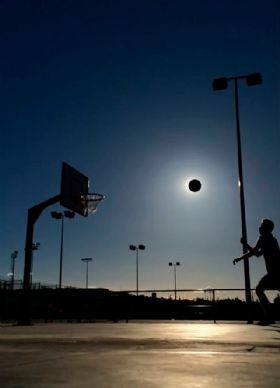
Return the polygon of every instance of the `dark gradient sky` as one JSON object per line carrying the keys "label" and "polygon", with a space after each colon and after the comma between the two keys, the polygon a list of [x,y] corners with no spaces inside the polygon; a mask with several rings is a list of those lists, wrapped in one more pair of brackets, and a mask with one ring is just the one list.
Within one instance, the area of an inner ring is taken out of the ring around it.
{"label": "dark gradient sky", "polygon": [[[1,71],[0,87],[1,139],[1,252],[0,275],[5,278],[9,271],[11,251],[17,249],[16,277],[22,277],[27,209],[59,193],[62,160],[67,162],[91,178],[91,190],[106,194],[106,199],[95,215],[65,221],[65,241],[63,283],[77,286],[83,286],[85,269],[79,258],[93,256],[94,262],[90,266],[89,285],[114,289],[135,288],[135,257],[127,245],[142,243],[148,247],[139,260],[139,288],[172,288],[173,274],[168,266],[168,261],[181,261],[178,273],[178,288],[211,287],[240,287],[244,285],[242,265],[233,268],[231,260],[242,252],[239,240],[241,236],[233,94],[233,84],[225,92],[212,92],[212,80],[217,77],[262,72],[263,85],[249,88],[240,81],[240,106],[248,235],[249,241],[256,241],[259,221],[264,216],[276,222],[275,236],[280,238],[280,184],[279,179],[280,157],[279,105],[280,75],[280,1],[157,0],[111,1],[0,1]],[[50,217],[50,210],[60,210],[58,205],[45,210],[36,225],[34,237],[41,245],[34,257],[34,281],[58,283],[60,224]],[[189,177],[201,178],[203,190],[192,196],[184,187]],[[265,269],[262,260],[257,258],[251,265],[252,287]]]}

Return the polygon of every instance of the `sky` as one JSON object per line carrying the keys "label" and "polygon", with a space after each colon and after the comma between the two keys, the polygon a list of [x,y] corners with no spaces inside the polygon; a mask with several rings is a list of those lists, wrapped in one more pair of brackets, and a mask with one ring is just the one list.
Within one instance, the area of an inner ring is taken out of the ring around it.
{"label": "sky", "polygon": [[[136,289],[136,257],[129,245],[145,244],[147,250],[139,252],[139,289],[173,289],[173,270],[168,262],[180,262],[177,272],[177,288],[244,288],[243,264],[232,266],[232,260],[242,254],[241,229],[233,84],[229,83],[227,91],[212,91],[212,79],[261,72],[264,84],[248,88],[244,80],[239,80],[240,116],[248,240],[253,244],[257,240],[260,220],[265,217],[275,221],[275,236],[280,239],[280,152],[279,98],[280,94],[280,4],[278,0],[175,0],[31,1],[1,0],[0,5],[0,32],[1,202],[0,232],[1,236],[0,277],[6,279],[10,271],[11,253],[18,250],[14,277],[22,278],[23,272],[26,226],[28,209],[60,193],[61,164],[65,161],[90,178],[90,192],[103,193],[106,197],[95,213],[86,218],[78,215],[72,220],[64,219],[63,285],[85,287],[85,265],[80,258],[92,256],[93,260],[89,265],[89,286],[121,290]],[[58,204],[45,209],[34,227],[34,242],[40,242],[40,248],[34,252],[33,281],[58,284],[59,274],[60,222],[51,218],[50,211],[64,211]],[[250,269],[253,288],[265,271],[263,258],[251,259]],[[200,179],[202,190],[194,195],[186,188],[190,178]]]}

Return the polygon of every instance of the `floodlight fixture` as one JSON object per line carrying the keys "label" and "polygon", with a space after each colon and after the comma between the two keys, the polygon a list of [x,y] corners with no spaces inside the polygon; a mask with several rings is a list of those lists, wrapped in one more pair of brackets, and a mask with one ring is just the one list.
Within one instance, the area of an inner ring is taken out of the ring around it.
{"label": "floodlight fixture", "polygon": [[176,301],[177,297],[177,283],[176,268],[178,266],[180,266],[180,262],[178,261],[176,262],[169,262],[169,266],[174,267],[174,298]]}
{"label": "floodlight fixture", "polygon": [[29,278],[30,278],[30,285],[32,285],[33,277],[33,258],[34,254],[33,251],[35,251],[39,249],[40,245],[40,243],[38,242],[34,242],[32,243],[31,254],[31,262]]}
{"label": "floodlight fixture", "polygon": [[11,289],[14,289],[14,285],[15,269],[15,259],[16,259],[18,255],[18,251],[16,250],[11,253]]}
{"label": "floodlight fixture", "polygon": [[88,289],[88,263],[92,261],[94,259],[90,258],[81,258],[81,262],[82,261],[86,263],[86,289]]}
{"label": "floodlight fixture", "polygon": [[132,245],[133,244],[129,245],[129,249],[133,251],[136,251],[136,294],[138,297],[139,287],[139,277],[138,260],[138,251],[141,250],[145,250],[146,248],[146,246],[144,244]]}
{"label": "floodlight fixture", "polygon": [[33,243],[32,244],[32,250],[38,250],[40,246],[40,243],[39,242],[35,242]]}
{"label": "floodlight fixture", "polygon": [[75,216],[75,212],[67,210],[66,210],[63,212],[52,211],[51,213],[51,217],[58,220],[61,220],[61,235],[60,252],[60,256],[59,275],[59,288],[62,288],[62,275],[63,257],[64,237],[64,218],[66,218],[73,219]]}
{"label": "floodlight fixture", "polygon": [[226,90],[228,86],[228,82],[232,80],[236,81],[241,79],[245,79],[247,86],[253,86],[262,84],[262,78],[261,73],[257,72],[259,73],[253,73],[246,75],[237,76],[233,77],[224,77],[218,78],[213,80],[212,85],[214,91]]}
{"label": "floodlight fixture", "polygon": [[227,89],[227,85],[228,83],[227,78],[218,78],[220,79],[215,79],[212,84],[214,92],[215,91],[223,90]]}
{"label": "floodlight fixture", "polygon": [[52,211],[51,214],[52,218],[57,219],[62,219],[63,215],[61,212]]}
{"label": "floodlight fixture", "polygon": [[253,86],[262,84],[262,78],[261,73],[253,73],[246,76],[246,80],[247,86]]}
{"label": "floodlight fixture", "polygon": [[67,210],[65,211],[64,212],[64,216],[68,218],[73,219],[75,216],[75,212]]}

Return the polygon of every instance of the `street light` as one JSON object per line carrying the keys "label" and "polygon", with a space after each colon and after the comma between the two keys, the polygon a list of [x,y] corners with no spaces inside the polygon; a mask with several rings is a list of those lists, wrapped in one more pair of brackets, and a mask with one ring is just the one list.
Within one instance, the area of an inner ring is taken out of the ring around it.
{"label": "street light", "polygon": [[92,261],[92,258],[83,258],[80,260],[86,263],[86,289],[88,289],[88,263]]}
{"label": "street light", "polygon": [[59,279],[59,288],[63,287],[62,286],[62,274],[63,256],[63,252],[64,232],[64,219],[65,217],[71,219],[72,219],[75,217],[75,213],[69,210],[63,212],[65,213],[53,211],[51,213],[51,217],[58,220],[61,220],[61,235],[60,254],[60,260]]}
{"label": "street light", "polygon": [[14,283],[15,267],[15,259],[16,259],[18,255],[18,251],[16,249],[13,253],[12,251],[11,258],[11,289],[14,289]]}
{"label": "street light", "polygon": [[32,244],[32,248],[31,263],[30,279],[30,285],[32,285],[33,269],[33,251],[38,250],[40,246],[40,243],[38,242],[33,242]]}
{"label": "street light", "polygon": [[176,271],[176,267],[179,266],[180,266],[180,262],[174,262],[176,263],[169,262],[169,266],[173,266],[174,268],[174,290],[175,300],[177,300],[177,286]]}
{"label": "street light", "polygon": [[139,246],[131,245],[129,245],[129,249],[133,251],[136,251],[136,294],[138,297],[138,251],[140,250],[144,250],[146,249],[145,245],[141,244],[137,245]]}
{"label": "street light", "polygon": [[[242,79],[246,79],[247,86],[253,86],[258,85],[262,83],[262,77],[260,73],[251,73],[253,74],[231,77],[225,77],[214,80],[212,84],[214,91],[218,91],[227,89],[228,83],[230,81],[234,81],[235,114],[236,118],[237,145],[238,151],[238,169],[239,181],[240,197],[241,219],[242,234],[243,254],[247,253],[248,250],[247,245],[246,215],[245,206],[243,176],[242,160],[241,139],[240,131],[239,108],[238,80]],[[252,323],[251,312],[251,291],[250,278],[249,263],[248,259],[244,259],[244,264],[245,290],[246,301],[248,308],[248,323]]]}

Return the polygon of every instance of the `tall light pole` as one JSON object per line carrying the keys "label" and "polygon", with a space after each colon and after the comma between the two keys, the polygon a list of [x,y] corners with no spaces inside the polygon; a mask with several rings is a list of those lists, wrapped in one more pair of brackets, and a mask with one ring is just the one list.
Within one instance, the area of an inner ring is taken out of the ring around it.
{"label": "tall light pole", "polygon": [[136,251],[136,295],[138,296],[139,285],[138,266],[138,251],[140,250],[144,250],[146,249],[145,245],[141,244],[137,245],[139,246],[131,245],[129,245],[129,249],[133,251]]}
{"label": "tall light pole", "polygon": [[177,286],[176,271],[176,267],[179,266],[180,266],[180,262],[173,262],[175,263],[169,262],[169,266],[173,266],[174,268],[174,292],[175,300],[177,300]]}
{"label": "tall light pole", "polygon": [[[243,254],[247,253],[248,249],[247,244],[246,214],[245,209],[244,187],[243,178],[242,153],[241,144],[240,123],[239,112],[239,103],[238,84],[238,80],[242,79],[246,79],[247,86],[253,86],[258,85],[262,83],[262,78],[260,73],[251,73],[253,74],[231,77],[225,77],[213,80],[213,90],[218,91],[227,89],[228,81],[234,81],[234,94],[235,106],[236,128],[237,141],[238,159],[238,168],[240,197],[241,219],[242,234]],[[248,323],[252,323],[251,312],[251,290],[250,279],[249,262],[247,258],[244,261],[245,293],[245,295],[248,308]]]}
{"label": "tall light pole", "polygon": [[14,284],[15,268],[15,259],[16,259],[18,255],[18,251],[16,249],[13,253],[12,251],[11,258],[11,288],[14,289]]}
{"label": "tall light pole", "polygon": [[92,258],[83,258],[80,260],[86,263],[86,289],[88,289],[88,263],[92,261]]}
{"label": "tall light pole", "polygon": [[33,242],[32,245],[32,249],[31,264],[30,280],[31,287],[32,286],[33,270],[33,251],[38,250],[40,246],[40,243],[38,242]]}
{"label": "tall light pole", "polygon": [[59,276],[59,288],[63,287],[62,286],[62,276],[63,256],[64,236],[64,219],[65,217],[71,219],[72,219],[75,217],[75,213],[67,210],[68,211],[60,212],[52,211],[51,213],[51,217],[58,220],[61,220],[61,236],[60,253],[60,257]]}

